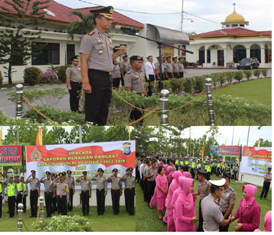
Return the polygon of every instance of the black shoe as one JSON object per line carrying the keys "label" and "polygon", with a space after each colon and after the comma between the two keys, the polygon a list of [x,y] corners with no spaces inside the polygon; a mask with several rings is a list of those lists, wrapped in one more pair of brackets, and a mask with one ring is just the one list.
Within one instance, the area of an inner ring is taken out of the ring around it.
{"label": "black shoe", "polygon": [[35,216],[29,216],[29,218],[33,218]]}
{"label": "black shoe", "polygon": [[82,216],[85,216],[85,214],[82,214]]}
{"label": "black shoe", "polygon": [[23,211],[23,213],[26,213],[26,211]]}
{"label": "black shoe", "polygon": [[9,216],[9,218],[14,218],[14,216]]}
{"label": "black shoe", "polygon": [[267,200],[265,197],[264,200]]}
{"label": "black shoe", "polygon": [[167,225],[167,223],[163,221],[163,225]]}
{"label": "black shoe", "polygon": [[259,199],[262,200],[261,196]]}

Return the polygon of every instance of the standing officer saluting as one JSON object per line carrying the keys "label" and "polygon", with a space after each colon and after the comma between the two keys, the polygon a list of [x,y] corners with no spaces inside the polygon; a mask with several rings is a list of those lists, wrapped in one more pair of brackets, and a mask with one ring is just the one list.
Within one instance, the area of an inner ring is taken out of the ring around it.
{"label": "standing officer saluting", "polygon": [[28,195],[28,185],[25,183],[24,178],[24,174],[22,173],[20,177],[20,180],[23,184],[23,190],[22,197],[23,209],[23,213],[26,213],[26,198]]}
{"label": "standing officer saluting", "polygon": [[[58,210],[58,214],[61,213],[61,215],[67,215],[67,205],[69,202],[69,189],[68,185],[65,181],[65,178],[66,172],[62,172],[59,177],[54,180],[51,184],[51,186],[56,186],[57,196]],[[60,182],[57,182],[58,181]]]}
{"label": "standing officer saluting", "polygon": [[17,192],[16,207],[16,214],[18,214],[18,207],[19,203],[22,203],[22,197],[24,189],[24,185],[22,181],[20,181],[20,176],[18,173],[16,176],[16,183],[15,181],[17,188]]}
{"label": "standing officer saluting", "polygon": [[14,216],[15,209],[15,205],[17,197],[17,186],[15,182],[14,184],[14,179],[13,175],[10,175],[9,180],[9,182],[7,181],[6,180],[4,184],[7,189],[8,203],[9,214],[9,218],[13,218]]}
{"label": "standing officer saluting", "polygon": [[95,176],[91,178],[91,181],[96,181],[97,186],[96,190],[97,208],[97,214],[100,215],[104,215],[105,209],[105,198],[107,194],[107,183],[106,178],[103,176],[104,172],[104,171],[101,167],[100,169],[99,167],[98,172]]}
{"label": "standing officer saluting", "polygon": [[78,55],[71,58],[72,64],[72,65],[66,69],[66,81],[69,93],[70,93],[70,105],[71,111],[76,112],[80,112],[78,109],[79,105],[80,93],[82,86],[81,80],[82,80],[81,74],[81,70],[79,64],[79,56]]}
{"label": "standing officer saluting", "polygon": [[86,121],[94,125],[106,125],[109,105],[111,101],[112,89],[112,82],[113,60],[119,56],[126,53],[126,47],[122,46],[120,50],[115,53],[112,53],[112,42],[110,37],[104,32],[111,27],[112,19],[113,7],[110,6],[99,9],[92,10],[89,12],[93,13],[93,20],[95,25],[95,29],[85,35],[82,39],[80,49],[80,54],[82,77],[82,87],[85,92],[85,117]]}
{"label": "standing officer saluting", "polygon": [[[53,185],[50,184],[54,181],[51,180],[51,173],[48,171],[47,171],[45,176],[41,178],[39,182],[44,184],[45,188],[44,192],[44,196],[46,205],[46,209],[47,215],[46,217],[51,217],[52,211],[52,207],[53,189]],[[47,179],[43,179],[46,177],[47,177]]]}
{"label": "standing officer saluting", "polygon": [[125,171],[127,172],[121,177],[121,181],[124,181],[125,183],[125,188],[124,192],[125,196],[126,212],[127,211],[129,215],[134,215],[134,205],[135,187],[135,178],[136,177],[132,176],[133,168],[129,168]]}
{"label": "standing officer saluting", "polygon": [[120,196],[122,196],[122,180],[121,182],[120,177],[117,176],[118,172],[118,169],[115,168],[112,170],[113,174],[109,176],[106,180],[109,182],[111,182],[111,188],[112,204],[114,215],[118,215],[119,213],[119,206]]}
{"label": "standing officer saluting", "polygon": [[83,216],[89,215],[89,198],[91,198],[91,186],[92,188],[91,182],[88,178],[87,180],[87,172],[85,171],[83,171],[83,175],[77,178],[76,181],[76,182],[80,182],[81,186],[81,192],[82,210]]}
{"label": "standing officer saluting", "polygon": [[[30,218],[35,217],[37,217],[37,208],[38,198],[40,195],[40,183],[38,178],[36,178],[36,172],[37,171],[33,170],[30,172],[32,173],[26,180],[26,184],[29,183],[30,183],[30,198],[31,214]],[[30,178],[31,177],[33,178]]]}
{"label": "standing officer saluting", "polygon": [[[224,219],[228,219],[231,214],[235,204],[236,197],[236,193],[233,188],[230,187],[230,180],[231,176],[227,174],[224,173],[222,177],[223,179],[224,177],[225,181],[223,192],[222,195],[219,200],[219,203],[222,210],[222,212]],[[224,231],[228,232],[229,223],[225,226],[220,226],[220,231]]]}
{"label": "standing officer saluting", "polygon": [[75,182],[73,177],[71,176],[72,172],[69,170],[67,171],[68,177],[66,179],[66,183],[68,184],[69,188],[69,197],[68,212],[72,212],[73,208],[73,196],[75,192]]}

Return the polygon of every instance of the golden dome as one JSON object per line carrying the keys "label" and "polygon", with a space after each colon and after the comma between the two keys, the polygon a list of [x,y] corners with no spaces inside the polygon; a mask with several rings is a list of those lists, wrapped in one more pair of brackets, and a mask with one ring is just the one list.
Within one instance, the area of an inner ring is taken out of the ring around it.
{"label": "golden dome", "polygon": [[226,17],[225,22],[245,22],[245,20],[243,16],[239,14],[235,11],[235,7],[234,9],[234,12]]}

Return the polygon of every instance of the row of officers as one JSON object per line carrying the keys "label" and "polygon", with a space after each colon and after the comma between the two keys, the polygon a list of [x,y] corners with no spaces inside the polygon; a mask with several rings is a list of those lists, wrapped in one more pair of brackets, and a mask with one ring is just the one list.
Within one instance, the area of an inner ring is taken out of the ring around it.
{"label": "row of officers", "polygon": [[92,195],[92,181],[96,181],[96,190],[97,212],[98,215],[104,215],[105,209],[105,199],[108,191],[107,188],[107,183],[111,181],[111,190],[112,206],[114,215],[119,215],[120,198],[122,195],[123,189],[122,181],[125,185],[124,190],[126,210],[129,215],[134,215],[135,180],[135,178],[132,174],[134,168],[128,168],[122,177],[118,177],[118,169],[114,168],[111,175],[107,178],[103,175],[105,171],[100,167],[95,175],[90,179],[88,179],[86,171],[83,171],[83,175],[74,180],[71,171],[63,172],[57,175],[47,171],[45,176],[40,179],[36,178],[36,171],[32,170],[30,175],[24,182],[24,176],[19,177],[19,175],[16,176],[16,182],[12,175],[2,183],[0,183],[0,219],[2,215],[2,201],[4,198],[4,188],[6,188],[8,199],[9,216],[13,219],[16,205],[16,211],[18,211],[18,204],[23,202],[23,212],[26,213],[26,198],[28,195],[28,182],[30,185],[30,197],[31,217],[37,217],[37,205],[40,194],[40,184],[43,183],[45,188],[44,193],[47,217],[51,217],[52,214],[57,211],[58,214],[65,215],[73,210],[73,196],[75,193],[75,182],[79,182],[81,185],[81,192],[82,216],[89,216],[89,200]]}

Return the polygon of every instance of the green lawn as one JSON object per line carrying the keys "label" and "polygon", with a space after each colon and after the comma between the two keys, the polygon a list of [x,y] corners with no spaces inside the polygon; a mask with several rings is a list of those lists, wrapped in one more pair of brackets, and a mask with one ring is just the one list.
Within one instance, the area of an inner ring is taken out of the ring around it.
{"label": "green lawn", "polygon": [[233,97],[241,97],[251,101],[257,101],[267,106],[271,106],[271,91],[272,87],[271,82],[271,78],[265,78],[263,79],[258,79],[250,81],[239,83],[226,88],[221,89],[214,91],[212,91],[212,95],[220,95],[224,94],[226,95],[230,95]]}
{"label": "green lawn", "polygon": [[[149,209],[143,198],[143,194],[140,186],[137,184],[136,191],[136,231],[162,231],[167,232],[167,225],[163,225],[162,221],[158,220],[157,210],[156,206],[153,206],[153,209]],[[259,200],[260,192],[261,194],[262,187],[258,187],[257,194],[256,192],[255,198],[259,205],[261,209],[261,217],[259,230],[264,230],[264,219],[266,212],[272,208],[271,202],[272,194],[270,190],[268,194],[267,200]],[[235,180],[231,180],[230,186],[237,192],[236,198],[236,202],[233,210],[233,214],[235,213],[239,205],[239,203],[242,197],[242,186],[245,184],[240,183],[236,183]],[[234,228],[237,222],[237,220],[231,223],[229,227],[229,231],[234,232]],[[198,217],[199,199],[199,195],[195,206],[196,208],[196,214]],[[195,180],[194,188],[196,192],[198,188],[198,180]],[[221,177],[211,176],[211,179],[215,180]],[[198,226],[198,221],[196,224],[196,229]]]}
{"label": "green lawn", "polygon": [[[129,216],[126,212],[125,206],[120,206],[120,214],[117,216],[113,215],[112,206],[106,206],[104,216],[97,216],[97,210],[95,206],[91,206],[90,209],[90,214],[88,217],[92,223],[94,232],[100,232],[123,231],[134,232],[136,228],[135,220],[135,216]],[[9,218],[9,214],[7,213],[8,209],[7,205],[3,205],[2,212],[2,218],[0,218],[0,232],[17,232],[17,215],[13,218]],[[23,218],[27,227],[29,231],[33,231],[33,226],[32,224],[36,222],[36,218],[29,218],[30,214],[30,209],[27,209],[27,213],[23,213]],[[82,209],[74,207],[73,212],[70,212],[67,214],[72,216],[76,214],[82,215]],[[23,225],[23,232],[27,232],[27,231]],[[54,215],[57,215],[56,211]],[[46,216],[45,209],[44,211]],[[47,219],[49,218],[44,218]]]}

